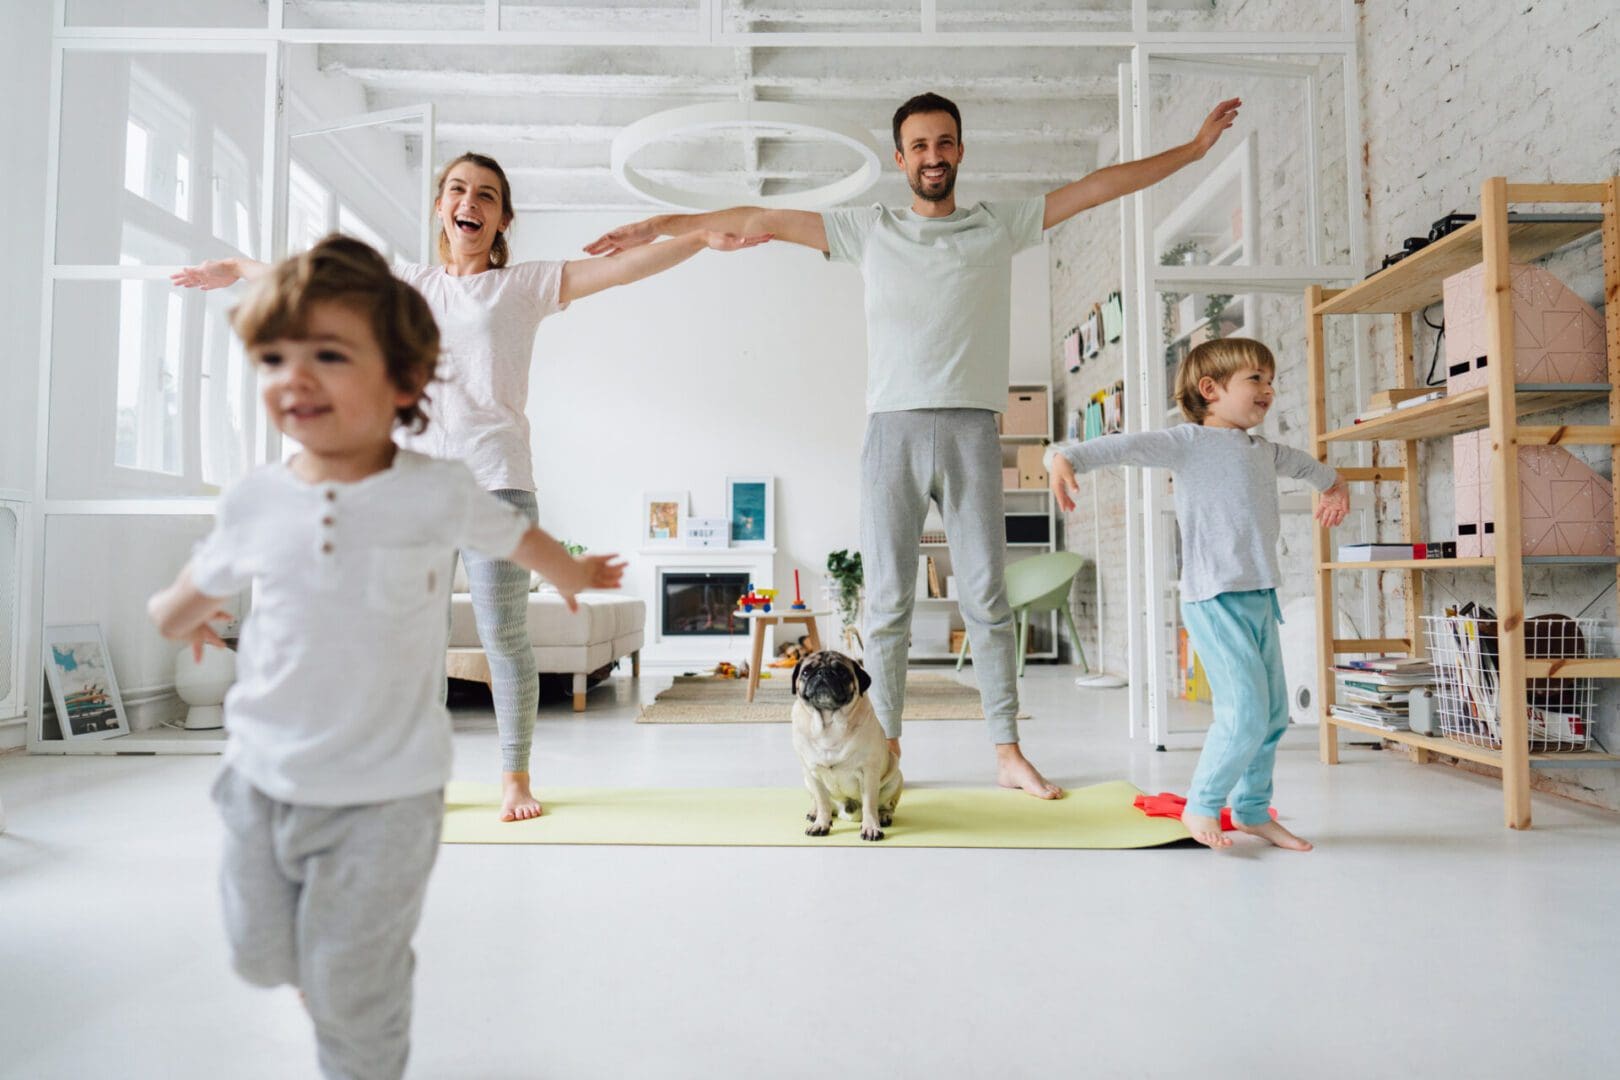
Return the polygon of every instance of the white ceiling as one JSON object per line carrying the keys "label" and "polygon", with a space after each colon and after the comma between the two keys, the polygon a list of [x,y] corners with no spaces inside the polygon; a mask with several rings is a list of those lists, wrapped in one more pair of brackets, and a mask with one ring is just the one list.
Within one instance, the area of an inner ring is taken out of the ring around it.
{"label": "white ceiling", "polygon": [[[322,71],[359,81],[373,110],[433,102],[437,120],[436,165],[468,149],[500,159],[524,209],[638,208],[647,205],[618,185],[610,171],[611,139],[625,126],[659,110],[702,102],[753,99],[819,105],[870,129],[884,147],[891,146],[890,120],[897,105],[913,94],[932,89],[956,101],[964,113],[965,160],[958,189],[968,199],[1039,195],[1096,167],[1100,140],[1110,147],[1117,122],[1117,68],[1127,57],[1125,49],[1097,48],[889,46],[833,47],[773,44],[769,47],[325,44],[316,54]],[[632,162],[651,178],[686,188],[735,192],[739,199],[814,188],[844,175],[859,162],[855,152],[826,141],[757,137],[737,132],[653,146]],[[732,30],[864,33],[916,30],[917,2],[859,3],[854,0],[726,0],[725,20]],[[690,32],[695,0],[603,0],[563,4],[506,1],[502,28],[533,26],[596,33]],[[1130,0],[937,0],[941,29],[1121,29]],[[485,5],[471,0],[288,0],[289,27],[478,29]],[[904,202],[910,195],[894,170],[858,201]],[[1211,7],[1209,0],[1154,0],[1155,20],[1163,20]]]}

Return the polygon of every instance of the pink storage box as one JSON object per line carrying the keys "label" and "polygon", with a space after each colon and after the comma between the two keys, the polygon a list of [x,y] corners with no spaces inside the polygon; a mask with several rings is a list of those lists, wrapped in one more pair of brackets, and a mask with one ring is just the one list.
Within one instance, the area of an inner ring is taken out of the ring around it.
{"label": "pink storage box", "polygon": [[[1552,274],[1539,267],[1511,264],[1514,354],[1517,383],[1608,383],[1604,325],[1597,312]],[[1443,291],[1448,394],[1454,394],[1486,385],[1487,327],[1483,263],[1444,279]]]}
{"label": "pink storage box", "polygon": [[[1612,484],[1562,447],[1534,446],[1519,448],[1519,479],[1524,556],[1615,555]],[[1491,459],[1489,430],[1453,437],[1458,557],[1491,556],[1495,554],[1494,509],[1490,473]]]}

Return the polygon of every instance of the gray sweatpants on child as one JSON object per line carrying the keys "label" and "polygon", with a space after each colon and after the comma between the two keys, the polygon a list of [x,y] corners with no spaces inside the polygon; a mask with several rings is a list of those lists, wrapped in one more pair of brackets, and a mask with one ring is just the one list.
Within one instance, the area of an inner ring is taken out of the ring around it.
{"label": "gray sweatpants on child", "polygon": [[869,415],[862,455],[861,549],[863,558],[865,666],[873,681],[868,694],[887,737],[900,737],[920,541],[930,500],[941,510],[984,711],[995,744],[1018,742],[1014,620],[1005,589],[1005,535],[1001,446],[993,412],[981,409],[956,408],[880,412]]}
{"label": "gray sweatpants on child", "polygon": [[404,1072],[409,1046],[414,956],[410,943],[419,921],[428,878],[437,855],[443,815],[443,791],[376,804],[335,807],[295,805],[271,799],[228,767],[214,785],[213,796],[227,829],[221,880],[225,923],[235,970],[247,981],[262,988],[288,984],[301,989],[316,1030],[320,1070],[328,1080],[397,1080]]}

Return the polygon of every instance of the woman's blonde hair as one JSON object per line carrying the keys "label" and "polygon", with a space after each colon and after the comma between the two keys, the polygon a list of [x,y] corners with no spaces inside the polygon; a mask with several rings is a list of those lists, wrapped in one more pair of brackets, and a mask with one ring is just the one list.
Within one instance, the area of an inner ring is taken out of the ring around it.
{"label": "woman's blonde hair", "polygon": [[1208,413],[1208,403],[1198,388],[1202,378],[1209,377],[1223,387],[1235,372],[1251,367],[1275,375],[1275,360],[1269,349],[1258,341],[1245,338],[1223,338],[1205,342],[1192,349],[1179,365],[1176,376],[1175,399],[1183,415],[1191,422],[1201,424]]}
{"label": "woman's blonde hair", "polygon": [[[459,164],[470,163],[495,173],[499,179],[501,200],[500,221],[490,253],[490,263],[493,268],[502,268],[507,264],[510,254],[506,233],[515,217],[515,213],[510,185],[504,170],[493,158],[473,152],[466,152],[447,163],[438,176],[435,188],[435,200],[441,198],[451,170]],[[441,219],[438,240],[438,251],[442,262],[448,263],[450,258],[449,242]]]}
{"label": "woman's blonde hair", "polygon": [[232,326],[247,346],[307,338],[311,309],[317,302],[342,302],[367,320],[384,358],[389,379],[401,391],[418,394],[417,400],[396,410],[396,422],[416,433],[428,427],[426,386],[433,377],[440,353],[440,333],[428,304],[416,290],[393,275],[386,260],[366,243],[350,237],[332,233],[304,252],[275,265],[231,313]]}

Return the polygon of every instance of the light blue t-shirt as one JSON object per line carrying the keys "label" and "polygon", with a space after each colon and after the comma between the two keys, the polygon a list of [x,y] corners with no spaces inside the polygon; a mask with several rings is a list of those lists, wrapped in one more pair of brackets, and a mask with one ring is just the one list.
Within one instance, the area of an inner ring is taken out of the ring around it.
{"label": "light blue t-shirt", "polygon": [[875,206],[822,212],[830,259],[858,265],[864,278],[868,357],[868,413],[930,408],[977,408],[1004,412],[1008,396],[1012,255],[1041,241],[1045,200],[1041,197],[1011,202],[981,202],[942,218],[923,218],[909,210]]}

